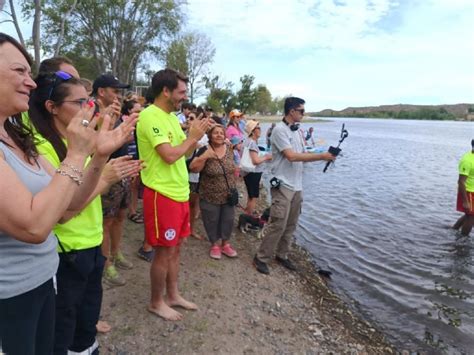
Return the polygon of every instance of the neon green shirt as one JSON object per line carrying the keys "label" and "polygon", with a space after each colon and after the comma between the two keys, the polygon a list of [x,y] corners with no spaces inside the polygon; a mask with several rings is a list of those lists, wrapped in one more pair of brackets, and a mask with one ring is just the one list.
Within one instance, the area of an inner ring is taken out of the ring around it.
{"label": "neon green shirt", "polygon": [[140,159],[145,160],[146,168],[141,171],[141,177],[144,185],[175,201],[180,202],[188,201],[189,197],[189,192],[188,173],[184,156],[179,159],[173,164],[168,164],[160,157],[155,148],[159,145],[165,143],[169,143],[173,147],[181,144],[187,138],[179,124],[178,118],[172,113],[167,113],[155,105],[151,105],[140,113],[136,131],[139,155]]}
{"label": "neon green shirt", "polygon": [[[57,236],[66,251],[87,249],[101,245],[103,237],[103,231],[102,224],[103,220],[101,200],[100,196],[98,196],[88,204],[80,213],[64,224],[58,224],[54,227],[53,231]],[[60,166],[60,160],[51,143],[38,134],[35,134],[35,138],[38,139],[37,150],[43,156],[56,168]],[[58,253],[62,251],[58,244]]]}
{"label": "neon green shirt", "polygon": [[466,191],[470,192],[474,192],[474,154],[473,152],[469,152],[465,154],[464,154],[460,161],[459,166],[459,175],[462,175],[467,176],[466,182],[465,183]]}

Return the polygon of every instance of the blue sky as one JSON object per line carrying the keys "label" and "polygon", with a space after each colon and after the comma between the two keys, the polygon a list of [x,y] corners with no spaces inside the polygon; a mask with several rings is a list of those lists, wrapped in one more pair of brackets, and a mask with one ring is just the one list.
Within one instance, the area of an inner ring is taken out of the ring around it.
{"label": "blue sky", "polygon": [[[189,0],[185,10],[187,18],[183,31],[199,31],[208,35],[216,47],[216,57],[210,68],[212,73],[238,85],[240,76],[247,74],[255,76],[255,84],[266,84],[273,96],[283,96],[289,94],[305,98],[307,110],[342,109],[346,107],[404,103],[409,104],[435,104],[474,103],[474,0],[312,0],[225,0]],[[2,30],[15,35],[13,27],[2,24]]]}
{"label": "blue sky", "polygon": [[340,109],[350,106],[359,106],[402,103],[419,104],[433,104],[474,102],[474,0],[425,0],[421,1],[357,0],[286,1],[282,0],[228,0],[224,1],[190,0],[188,6],[188,27],[208,34],[218,50],[211,70],[229,81],[238,82],[240,75],[249,74],[256,76],[256,83],[265,83],[273,95],[292,94],[306,99],[308,110],[319,110],[327,108]]}

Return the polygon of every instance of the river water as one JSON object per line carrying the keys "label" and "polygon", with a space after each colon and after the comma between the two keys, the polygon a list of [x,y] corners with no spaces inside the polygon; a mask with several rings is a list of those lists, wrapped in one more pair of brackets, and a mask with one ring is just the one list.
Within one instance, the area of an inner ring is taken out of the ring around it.
{"label": "river water", "polygon": [[[379,327],[398,348],[433,353],[474,354],[474,242],[470,239],[462,238],[449,228],[461,214],[455,211],[458,172],[457,167],[460,157],[470,149],[470,142],[474,135],[474,123],[456,122],[338,118],[330,122],[302,124],[304,128],[315,127],[317,137],[333,145],[338,141],[342,121],[350,133],[342,145],[343,155],[327,173],[322,173],[323,163],[309,163],[305,166],[303,211],[296,234],[297,242],[311,252],[317,265],[333,272],[331,287],[344,298],[351,301],[357,310]],[[266,123],[262,131],[266,133]]]}

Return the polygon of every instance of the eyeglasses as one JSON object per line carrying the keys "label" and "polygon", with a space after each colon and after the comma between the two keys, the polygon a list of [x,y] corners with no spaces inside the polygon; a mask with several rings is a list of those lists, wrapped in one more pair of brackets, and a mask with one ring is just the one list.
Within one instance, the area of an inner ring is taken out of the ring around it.
{"label": "eyeglasses", "polygon": [[72,100],[64,100],[59,103],[65,103],[69,102],[70,103],[74,103],[78,105],[82,108],[86,106],[91,104],[89,103],[94,101],[92,99],[80,98],[82,99]]}
{"label": "eyeglasses", "polygon": [[62,80],[63,81],[67,81],[71,79],[72,77],[72,75],[66,72],[62,71],[58,71],[54,73],[55,77],[49,92],[48,96],[48,100],[51,100],[52,95],[58,83],[58,78]]}
{"label": "eyeglasses", "polygon": [[300,112],[303,116],[305,112],[305,110],[304,109],[293,109],[298,112]]}

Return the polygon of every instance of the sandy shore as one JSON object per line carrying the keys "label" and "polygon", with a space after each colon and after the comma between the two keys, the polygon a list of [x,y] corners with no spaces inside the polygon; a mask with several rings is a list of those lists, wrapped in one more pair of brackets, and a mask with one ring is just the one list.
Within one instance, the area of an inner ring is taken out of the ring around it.
{"label": "sandy shore", "polygon": [[[102,318],[110,323],[114,329],[109,333],[100,336],[101,352],[109,354],[310,354],[388,354],[396,352],[380,332],[352,312],[329,288],[325,281],[318,276],[308,254],[300,248],[295,248],[292,258],[300,270],[291,273],[276,263],[271,264],[271,275],[263,275],[257,272],[251,263],[259,242],[255,235],[241,233],[236,227],[232,242],[239,254],[238,258],[232,259],[224,257],[219,262],[208,257],[209,242],[188,238],[182,250],[180,281],[180,288],[184,296],[198,304],[199,311],[184,311],[184,320],[177,322],[167,322],[146,311],[149,298],[149,263],[138,258],[136,254],[143,238],[143,226],[127,221],[122,251],[135,263],[132,270],[120,271],[127,281],[126,286],[109,289],[105,286]],[[204,235],[202,225],[199,221],[200,232]]]}

